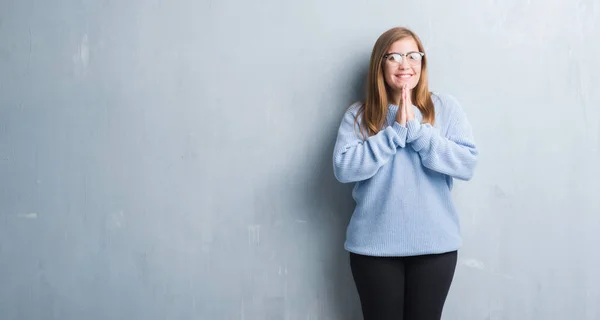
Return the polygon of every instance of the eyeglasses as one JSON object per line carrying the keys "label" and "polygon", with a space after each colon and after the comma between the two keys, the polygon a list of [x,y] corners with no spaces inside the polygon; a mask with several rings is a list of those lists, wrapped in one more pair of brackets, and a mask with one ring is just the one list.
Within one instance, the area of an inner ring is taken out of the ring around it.
{"label": "eyeglasses", "polygon": [[403,60],[403,57],[407,57],[408,61],[410,65],[417,65],[421,62],[424,55],[424,53],[420,52],[409,52],[404,54],[402,53],[389,53],[384,55],[383,58],[390,62],[400,64],[402,64]]}

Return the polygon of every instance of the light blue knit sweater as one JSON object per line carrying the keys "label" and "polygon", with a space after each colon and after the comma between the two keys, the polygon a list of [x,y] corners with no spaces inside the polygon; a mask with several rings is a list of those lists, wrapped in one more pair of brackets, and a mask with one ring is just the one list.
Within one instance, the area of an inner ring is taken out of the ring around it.
{"label": "light blue knit sweater", "polygon": [[356,183],[352,193],[356,206],[347,229],[345,247],[348,251],[360,254],[376,256],[406,256],[447,252],[457,250],[462,244],[459,219],[451,194],[453,179],[469,180],[473,176],[478,154],[469,122],[457,100],[450,95],[432,94],[435,110],[435,125],[422,124],[422,116],[418,108],[413,106],[416,118],[403,126],[394,120],[399,106],[389,105],[385,128],[377,134],[365,139],[359,135],[359,129],[354,122],[361,103],[351,105],[342,119],[334,149],[333,160],[335,178],[344,183]]}

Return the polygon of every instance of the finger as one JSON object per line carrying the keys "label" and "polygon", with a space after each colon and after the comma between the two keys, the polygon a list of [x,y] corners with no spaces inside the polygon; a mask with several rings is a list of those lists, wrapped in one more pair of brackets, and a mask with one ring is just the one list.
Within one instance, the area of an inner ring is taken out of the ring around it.
{"label": "finger", "polygon": [[400,100],[399,102],[401,107],[403,106],[404,100],[404,94],[403,85],[401,88],[401,95]]}
{"label": "finger", "polygon": [[398,106],[401,108],[403,103],[404,95],[404,94],[402,90],[402,87],[401,90],[401,95],[398,102],[399,102]]}
{"label": "finger", "polygon": [[406,96],[406,91],[404,94],[403,104],[404,106],[404,110],[403,110],[405,118],[406,119],[408,120],[408,106]]}
{"label": "finger", "polygon": [[402,89],[402,105],[404,105],[404,99],[405,101],[404,96],[405,98],[404,86]]}

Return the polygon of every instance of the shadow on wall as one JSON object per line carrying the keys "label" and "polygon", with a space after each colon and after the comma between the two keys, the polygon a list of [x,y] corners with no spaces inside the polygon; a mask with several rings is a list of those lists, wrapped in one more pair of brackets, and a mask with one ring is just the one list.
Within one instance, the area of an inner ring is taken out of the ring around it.
{"label": "shadow on wall", "polygon": [[315,212],[322,213],[325,217],[314,217],[318,220],[324,221],[323,232],[328,234],[323,236],[326,247],[321,248],[319,252],[322,256],[319,262],[322,266],[323,276],[326,282],[327,294],[323,302],[328,319],[362,319],[360,305],[349,266],[348,254],[344,249],[346,227],[354,208],[354,202],[351,195],[353,184],[342,184],[335,179],[332,162],[333,150],[340,122],[347,107],[354,102],[364,99],[365,85],[368,65],[366,64],[354,73],[351,88],[336,92],[348,92],[347,97],[337,97],[336,101],[342,101],[341,105],[329,106],[323,106],[323,108],[336,108],[335,117],[327,125],[329,129],[322,138],[322,143],[315,152],[318,156],[315,162],[317,166],[313,176],[309,177],[311,187],[306,195],[306,202],[315,204]]}

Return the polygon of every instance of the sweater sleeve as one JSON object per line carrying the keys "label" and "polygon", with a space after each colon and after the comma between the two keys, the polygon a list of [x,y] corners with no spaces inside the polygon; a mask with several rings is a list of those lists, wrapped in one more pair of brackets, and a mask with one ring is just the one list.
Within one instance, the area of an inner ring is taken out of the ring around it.
{"label": "sweater sleeve", "polygon": [[457,101],[452,98],[448,98],[444,100],[449,104],[444,106],[451,108],[449,116],[449,128],[447,133],[444,137],[428,123],[421,124],[415,119],[411,120],[407,122],[408,132],[407,137],[407,141],[420,156],[422,165],[430,169],[450,176],[462,180],[469,180],[473,177],[475,168],[477,163],[478,151],[475,144],[471,126],[466,116]]}
{"label": "sweater sleeve", "polygon": [[358,111],[358,105],[355,104],[345,113],[341,122],[338,132],[333,154],[333,160],[334,174],[337,180],[343,183],[355,182],[368,179],[375,175],[378,170],[391,159],[396,154],[397,148],[405,146],[408,129],[395,121],[376,134],[365,139],[361,138],[359,126],[360,122],[355,123],[355,118]]}

